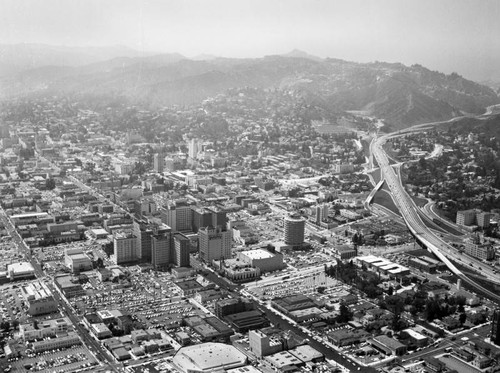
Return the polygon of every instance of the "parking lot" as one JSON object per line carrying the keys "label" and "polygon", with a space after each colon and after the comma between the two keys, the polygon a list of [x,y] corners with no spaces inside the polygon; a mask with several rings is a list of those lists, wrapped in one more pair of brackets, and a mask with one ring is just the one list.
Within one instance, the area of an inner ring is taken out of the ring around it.
{"label": "parking lot", "polygon": [[58,351],[48,351],[45,353],[40,354],[35,357],[27,357],[17,361],[11,362],[12,368],[12,372],[49,372],[53,373],[62,372],[74,372],[75,370],[82,369],[97,365],[97,361],[86,347],[82,346],[75,346],[75,347]]}
{"label": "parking lot", "polygon": [[292,273],[294,275],[288,275],[290,279],[283,279],[283,276],[275,278],[277,280],[262,285],[248,284],[247,290],[259,298],[265,300],[277,298],[295,294],[313,294],[317,293],[317,288],[322,286],[330,290],[336,287],[338,284],[337,280],[326,276],[324,272],[312,273],[301,275],[300,271]]}
{"label": "parking lot", "polygon": [[24,323],[29,317],[26,313],[27,309],[27,305],[21,293],[21,286],[26,284],[30,282],[18,282],[14,284],[7,284],[0,286],[0,310],[1,320],[4,321],[11,322],[15,320],[19,323]]}
{"label": "parking lot", "polygon": [[14,240],[10,235],[6,235],[1,237],[0,238],[0,268],[5,268],[6,265],[19,260],[23,258],[23,255],[20,253]]}
{"label": "parking lot", "polygon": [[112,288],[116,284],[109,281],[102,283],[94,272],[88,273],[90,281],[83,285],[88,295],[75,297],[70,299],[71,304],[82,313],[90,312],[94,310],[113,309],[124,310],[133,315],[147,327],[169,328],[170,323],[183,317],[204,313],[181,296],[179,288],[175,286],[171,275],[160,272],[143,272],[137,267],[129,267],[123,277],[122,283],[131,284],[121,288]]}

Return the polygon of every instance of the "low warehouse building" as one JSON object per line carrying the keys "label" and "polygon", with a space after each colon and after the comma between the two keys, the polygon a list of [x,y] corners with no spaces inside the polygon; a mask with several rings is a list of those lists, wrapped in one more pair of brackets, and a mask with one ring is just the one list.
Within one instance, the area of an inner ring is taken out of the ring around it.
{"label": "low warehouse building", "polygon": [[226,370],[243,366],[246,364],[247,359],[246,355],[241,352],[233,346],[220,343],[206,343],[202,344],[196,345],[181,348],[174,357],[172,363],[177,370],[182,373],[200,373]]}

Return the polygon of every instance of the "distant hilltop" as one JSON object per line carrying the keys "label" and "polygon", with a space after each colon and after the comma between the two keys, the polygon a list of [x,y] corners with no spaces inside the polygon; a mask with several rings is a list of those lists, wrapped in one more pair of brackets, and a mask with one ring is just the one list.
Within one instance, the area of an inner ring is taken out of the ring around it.
{"label": "distant hilltop", "polygon": [[293,91],[302,96],[306,102],[317,102],[335,112],[361,111],[367,115],[383,119],[385,123],[394,128],[401,128],[424,122],[443,120],[465,113],[481,114],[488,106],[500,103],[498,95],[493,89],[466,79],[455,73],[448,75],[430,70],[420,65],[406,66],[399,63],[358,63],[329,58],[323,59],[295,49],[289,53],[250,59],[226,58],[208,55],[201,55],[191,59],[177,53],[149,55],[123,47],[101,48],[82,48],[54,47],[29,44],[14,46],[0,46],[0,93],[2,98],[46,94],[65,94],[96,95],[117,94],[132,101],[136,100],[154,106],[164,106],[176,104],[194,104],[232,88],[250,87]]}

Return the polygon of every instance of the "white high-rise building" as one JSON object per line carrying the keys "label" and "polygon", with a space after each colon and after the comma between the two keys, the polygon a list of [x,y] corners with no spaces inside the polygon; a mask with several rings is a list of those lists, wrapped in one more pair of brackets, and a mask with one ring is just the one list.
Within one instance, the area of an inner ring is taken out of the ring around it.
{"label": "white high-rise building", "polygon": [[198,154],[201,150],[201,148],[199,140],[195,139],[191,139],[189,142],[188,147],[188,154],[189,158],[193,159],[197,159],[196,158]]}
{"label": "white high-rise building", "polygon": [[132,262],[138,259],[137,237],[131,232],[123,231],[119,231],[114,233],[113,241],[114,245],[114,251],[113,260],[115,264],[120,264],[125,263]]}
{"label": "white high-rise building", "polygon": [[321,214],[320,219],[321,221],[325,221],[328,220],[329,209],[329,205],[326,203],[325,203],[321,205]]}
{"label": "white high-rise building", "polygon": [[155,171],[160,173],[164,171],[165,165],[165,157],[163,153],[156,153],[155,155],[154,153],[153,163],[153,167]]}
{"label": "white high-rise building", "polygon": [[220,227],[215,228],[211,227],[205,227],[198,230],[199,242],[199,246],[200,258],[207,263],[211,263],[213,260],[230,259],[232,252],[231,250],[232,246],[232,230],[223,231]]}

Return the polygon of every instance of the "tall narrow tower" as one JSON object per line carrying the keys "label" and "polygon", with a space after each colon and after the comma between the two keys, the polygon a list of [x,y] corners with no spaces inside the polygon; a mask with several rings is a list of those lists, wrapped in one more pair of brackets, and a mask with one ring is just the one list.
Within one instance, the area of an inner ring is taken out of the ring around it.
{"label": "tall narrow tower", "polygon": [[284,218],[284,241],[286,245],[297,246],[301,246],[304,242],[305,224],[305,220],[301,216],[297,215],[291,215]]}
{"label": "tall narrow tower", "polygon": [[194,159],[196,159],[197,156],[199,151],[201,150],[199,145],[199,141],[196,139],[191,139],[188,145],[188,154],[189,158]]}
{"label": "tall narrow tower", "polygon": [[154,153],[153,165],[154,171],[158,172],[160,173],[164,171],[165,164],[164,163],[164,154],[162,153],[156,153],[155,155]]}
{"label": "tall narrow tower", "polygon": [[496,309],[493,314],[492,323],[491,336],[491,340],[494,344],[499,345],[500,345],[500,309]]}

